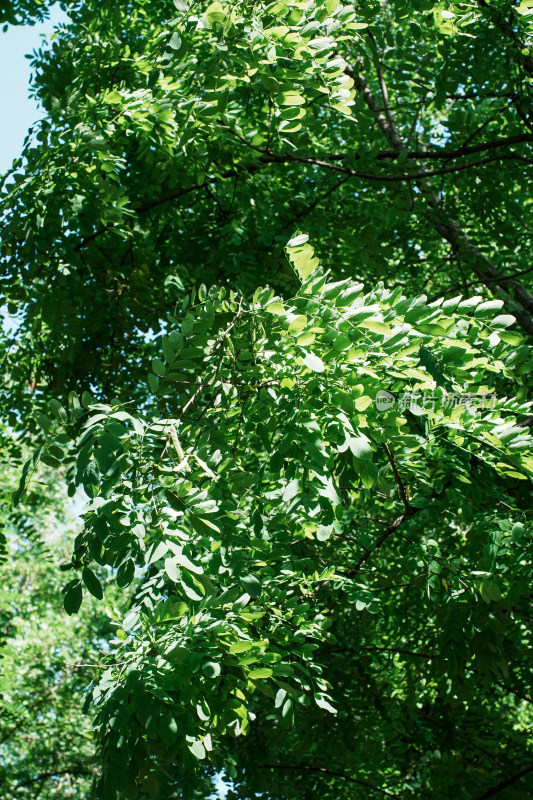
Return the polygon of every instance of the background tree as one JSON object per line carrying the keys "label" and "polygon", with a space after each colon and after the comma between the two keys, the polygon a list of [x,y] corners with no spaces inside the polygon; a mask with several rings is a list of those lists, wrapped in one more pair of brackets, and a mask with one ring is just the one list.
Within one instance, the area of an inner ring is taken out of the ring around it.
{"label": "background tree", "polygon": [[9,510],[10,494],[15,490],[19,461],[15,452],[10,461],[6,460],[6,451],[9,447],[9,433],[3,431],[2,494],[2,530],[6,538],[0,570],[1,587],[0,598],[1,639],[0,644],[0,783],[5,798],[36,798],[79,797],[87,794],[95,772],[93,732],[90,719],[81,713],[85,688],[89,679],[99,671],[92,666],[100,656],[101,643],[110,637],[111,628],[103,607],[94,600],[87,602],[79,616],[69,618],[62,608],[62,589],[65,581],[59,565],[70,557],[75,530],[79,523],[71,512],[64,510],[67,500],[65,488],[40,464],[22,505]]}
{"label": "background tree", "polygon": [[[526,798],[531,759],[527,741],[530,589],[530,348],[512,326],[515,317],[526,338],[533,333],[530,264],[531,77],[529,3],[401,3],[199,3],[138,1],[114,6],[90,1],[69,6],[71,22],[34,60],[34,90],[48,112],[3,186],[3,269],[7,309],[21,321],[16,334],[2,342],[8,378],[1,397],[7,423],[45,447],[37,456],[92,499],[73,553],[64,607],[75,614],[86,590],[100,597],[102,577],[112,573],[118,585],[110,668],[91,688],[88,705],[97,715],[99,751],[95,796],[208,796],[214,772],[222,768],[233,777],[238,798],[359,795]],[[375,401],[382,389],[400,395],[434,393],[434,408],[423,409],[413,400],[384,412]],[[477,400],[451,407],[448,396],[468,392]],[[33,467],[30,462],[14,500],[21,500]],[[221,289],[190,292],[202,280]],[[496,393],[496,409],[478,399]]]}

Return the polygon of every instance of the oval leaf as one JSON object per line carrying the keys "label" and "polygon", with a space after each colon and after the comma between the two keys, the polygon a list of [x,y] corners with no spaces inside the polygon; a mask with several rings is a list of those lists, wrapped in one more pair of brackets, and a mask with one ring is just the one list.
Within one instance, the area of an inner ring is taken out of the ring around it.
{"label": "oval leaf", "polygon": [[72,615],[78,612],[82,602],[83,593],[81,583],[79,581],[77,584],[66,592],[64,599],[64,607],[67,614]]}
{"label": "oval leaf", "polygon": [[82,574],[83,581],[90,593],[98,599],[103,599],[103,590],[99,580],[94,573],[90,568],[86,567],[83,571]]}

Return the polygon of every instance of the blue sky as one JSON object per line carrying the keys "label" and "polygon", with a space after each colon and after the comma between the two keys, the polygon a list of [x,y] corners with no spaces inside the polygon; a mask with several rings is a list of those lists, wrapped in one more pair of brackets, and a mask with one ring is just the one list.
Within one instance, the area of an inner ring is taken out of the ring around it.
{"label": "blue sky", "polygon": [[24,139],[30,126],[43,113],[29,97],[29,83],[31,71],[30,61],[24,56],[41,46],[43,35],[48,36],[57,24],[68,19],[58,7],[53,7],[50,19],[43,23],[32,26],[10,26],[7,32],[0,31],[0,73],[2,77],[0,84],[0,106],[3,110],[0,132],[0,174],[4,173],[11,165],[13,160],[20,155]]}

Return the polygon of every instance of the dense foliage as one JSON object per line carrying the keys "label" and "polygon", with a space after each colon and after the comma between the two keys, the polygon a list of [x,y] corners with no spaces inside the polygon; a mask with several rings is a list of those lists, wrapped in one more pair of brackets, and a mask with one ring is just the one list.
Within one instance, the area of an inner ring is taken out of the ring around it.
{"label": "dense foliage", "polygon": [[[29,550],[17,554],[21,535],[34,544],[30,561],[52,597],[44,609],[32,596],[18,612],[23,627],[32,613],[61,629],[61,652],[98,665],[84,709],[95,722],[97,756],[65,734],[72,757],[20,768],[20,745],[13,742],[1,757],[12,792],[45,773],[38,789],[52,798],[63,773],[72,781],[94,774],[93,797],[208,797],[220,770],[233,780],[230,798],[412,797],[525,800],[533,767],[530,745],[532,455],[530,386],[533,297],[530,292],[532,109],[529,1],[341,3],[336,0],[261,3],[137,0],[117,5],[88,0],[68,6],[71,22],[33,59],[33,90],[47,111],[3,185],[2,269],[7,310],[17,325],[1,342],[7,379],[0,395],[7,434],[5,470],[20,462],[20,484],[6,513],[7,558],[22,571]],[[70,623],[57,615],[57,558],[43,558],[35,525],[46,497],[32,488],[41,470],[47,481],[89,498],[65,569],[64,606]],[[7,693],[27,707],[63,674],[51,718],[68,732],[79,726],[77,694],[87,675],[50,666],[44,653],[12,655],[7,643]],[[39,17],[44,6],[13,2],[4,13],[8,22]],[[25,696],[15,665],[22,657],[41,663]],[[113,635],[100,618],[105,594]],[[80,619],[80,636],[73,642],[72,621]]]}

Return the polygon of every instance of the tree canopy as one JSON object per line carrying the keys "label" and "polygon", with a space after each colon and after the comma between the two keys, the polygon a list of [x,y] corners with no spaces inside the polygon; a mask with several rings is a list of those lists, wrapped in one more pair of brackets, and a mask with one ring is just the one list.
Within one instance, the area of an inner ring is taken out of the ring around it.
{"label": "tree canopy", "polygon": [[[4,570],[34,563],[37,589],[57,599],[38,613],[80,670],[49,665],[38,641],[18,656],[9,631],[2,650],[8,669],[5,691],[31,715],[34,694],[53,698],[55,710],[39,716],[38,727],[52,724],[55,737],[94,723],[96,753],[67,734],[57,759],[38,753],[21,773],[19,744],[9,731],[0,758],[13,797],[24,784],[52,798],[67,787],[101,800],[119,797],[208,798],[221,771],[232,781],[229,798],[408,797],[525,800],[533,764],[530,741],[532,456],[531,341],[533,334],[531,176],[533,132],[531,32],[532,2],[467,2],[199,2],[147,0],[117,4],[89,1],[64,4],[71,18],[33,58],[33,91],[46,110],[2,184],[2,294],[13,323],[1,340],[5,379],[0,398],[5,430],[2,469],[20,480],[4,513]],[[82,524],[62,558],[71,523],[52,557],[39,520],[81,497],[86,497]],[[13,2],[2,11],[6,23],[35,20],[47,13],[45,4]],[[43,662],[25,698],[15,666],[30,658]],[[7,614],[29,626],[35,595],[23,584],[24,604]],[[60,615],[58,568],[65,572]],[[78,698],[87,689],[83,722]]]}

